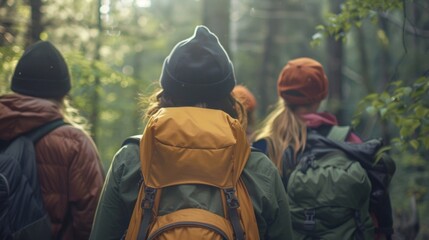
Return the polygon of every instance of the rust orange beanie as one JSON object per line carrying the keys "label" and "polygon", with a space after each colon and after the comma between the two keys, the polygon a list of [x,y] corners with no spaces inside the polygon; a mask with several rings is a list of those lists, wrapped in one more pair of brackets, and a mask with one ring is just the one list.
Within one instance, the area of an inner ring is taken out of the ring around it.
{"label": "rust orange beanie", "polygon": [[235,98],[243,104],[246,109],[250,112],[251,112],[255,109],[257,104],[256,100],[254,96],[249,90],[249,89],[242,85],[236,85],[232,91]]}
{"label": "rust orange beanie", "polygon": [[316,103],[322,101],[328,95],[328,80],[324,72],[323,67],[318,61],[310,58],[299,58],[289,61],[283,68],[278,78],[277,85],[278,93],[288,104],[295,105],[304,105]]}

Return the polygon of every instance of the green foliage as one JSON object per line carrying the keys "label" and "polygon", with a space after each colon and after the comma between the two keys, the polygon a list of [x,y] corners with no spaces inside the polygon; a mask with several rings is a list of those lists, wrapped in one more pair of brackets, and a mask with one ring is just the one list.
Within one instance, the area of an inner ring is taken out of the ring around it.
{"label": "green foliage", "polygon": [[[359,102],[352,125],[357,126],[369,119],[374,123],[375,118],[384,128],[388,143],[387,147],[397,163],[397,172],[392,181],[391,195],[395,214],[403,215],[409,213],[408,199],[413,198],[417,199],[417,206],[420,216],[426,216],[429,212],[429,176],[428,172],[429,164],[427,156],[429,152],[429,77],[414,77],[421,71],[427,71],[427,65],[419,65],[419,56],[426,56],[420,50],[426,48],[425,39],[412,38],[413,45],[407,46],[407,41],[411,36],[401,31],[401,38],[392,37],[395,33],[389,33],[385,23],[379,22],[381,16],[389,16],[389,21],[393,24],[395,14],[405,19],[403,23],[397,25],[402,27],[392,30],[403,31],[408,20],[405,9],[407,4],[414,10],[419,9],[423,6],[422,10],[412,12],[416,17],[425,15],[424,5],[417,1],[405,0],[346,0],[342,5],[339,14],[328,13],[325,24],[316,27],[316,32],[313,36],[312,45],[319,45],[325,36],[333,36],[338,40],[346,41],[353,28],[360,28],[367,22],[371,23],[377,28],[374,32],[379,47],[375,52],[385,51],[385,58],[395,59],[400,54],[404,54],[401,58],[401,65],[396,66],[395,73],[400,67],[404,74],[399,77],[395,74],[393,81],[390,85],[380,87],[387,90],[380,93],[371,93]],[[429,222],[421,217],[420,222],[421,227],[419,239],[426,239],[429,233],[427,229]],[[424,29],[428,18],[419,18],[420,20],[412,23],[416,27],[419,23]],[[407,53],[418,61],[411,60],[407,65]],[[397,51],[398,42],[403,45],[402,51]],[[362,43],[363,39],[350,39],[353,41]],[[407,79],[415,79],[410,81],[399,81],[400,78]],[[380,76],[374,75],[370,78],[381,79]],[[395,220],[397,224],[402,222],[399,218]],[[359,51],[365,51],[364,46]]]}
{"label": "green foliage", "polygon": [[17,46],[13,46],[11,47],[0,47],[0,60],[1,58],[0,65],[0,95],[10,92],[9,88],[10,84],[10,80],[12,76],[16,63],[23,50],[19,47]]}
{"label": "green foliage", "polygon": [[[87,100],[92,99],[94,92],[98,92],[97,93],[103,102],[111,103],[119,98],[115,93],[110,93],[106,91],[106,86],[116,85],[120,88],[131,87],[135,86],[136,82],[134,79],[119,72],[113,69],[105,63],[101,61],[95,61],[87,58],[79,52],[71,52],[64,55],[69,66],[71,76],[73,80],[73,87],[70,94],[73,98],[73,102],[75,106],[87,115],[91,112],[94,105],[94,103]],[[99,79],[100,83],[99,88],[97,88],[96,79]]]}
{"label": "green foliage", "polygon": [[131,114],[136,108],[136,94],[138,86],[136,79],[116,70],[102,61],[96,61],[87,58],[80,52],[70,52],[65,55],[73,80],[73,87],[70,94],[72,98],[74,106],[79,109],[82,115],[89,119],[94,110],[98,112],[99,125],[91,131],[96,133],[97,138],[95,140],[99,148],[101,157],[103,161],[103,166],[107,169],[109,163],[121,141],[127,136],[133,134],[132,122],[135,115]]}
{"label": "green foliage", "polygon": [[[392,156],[396,161],[397,167],[397,171],[393,179],[391,191],[392,199],[395,212],[403,214],[409,212],[409,202],[404,200],[414,197],[418,204],[417,208],[421,216],[429,214],[429,205],[427,204],[429,197],[429,187],[427,183],[429,180],[427,156],[429,152],[429,77],[421,77],[411,84],[406,84],[402,81],[396,81],[390,84],[389,89],[379,94],[374,93],[367,96],[359,103],[358,110],[353,123],[355,125],[359,124],[362,116],[367,115],[374,118],[378,118],[388,124],[394,126],[397,132],[391,142],[390,148]],[[427,222],[421,218],[421,225],[425,226]],[[420,234],[427,234],[425,227]]]}
{"label": "green foliage", "polygon": [[[380,94],[371,94],[367,96],[360,102],[357,115],[368,114],[374,117],[380,117],[382,120],[392,124],[399,130],[399,135],[392,140],[393,148],[399,151],[411,151],[421,153],[429,150],[429,120],[429,78],[425,77],[421,77],[410,85],[405,85],[404,81],[397,81],[392,83],[388,89]],[[360,118],[355,118],[353,124],[357,126],[360,122]]]}
{"label": "green foliage", "polygon": [[[350,31],[352,27],[362,27],[362,20],[370,19],[374,24],[377,20],[378,13],[401,9],[403,2],[402,0],[346,0],[341,6],[339,14],[327,13],[325,17],[326,21],[325,25],[318,25],[316,28],[316,36],[334,36],[336,40],[346,40],[346,34]],[[312,45],[317,45],[321,39],[317,38],[313,40]]]}
{"label": "green foliage", "polygon": [[[426,160],[424,158],[408,152],[404,152],[397,155],[396,156],[397,159],[409,159],[408,163],[409,162],[413,162],[416,166],[413,167],[406,163],[401,161],[397,162],[397,170],[394,177],[391,190],[393,194],[403,195],[399,198],[393,198],[395,207],[396,205],[399,210],[405,210],[408,206],[408,202],[404,200],[404,196],[410,197],[414,195],[418,202],[425,202],[428,198],[429,189],[426,183],[429,178],[429,173],[422,168],[418,166],[422,166]],[[428,210],[426,205],[426,213]]]}

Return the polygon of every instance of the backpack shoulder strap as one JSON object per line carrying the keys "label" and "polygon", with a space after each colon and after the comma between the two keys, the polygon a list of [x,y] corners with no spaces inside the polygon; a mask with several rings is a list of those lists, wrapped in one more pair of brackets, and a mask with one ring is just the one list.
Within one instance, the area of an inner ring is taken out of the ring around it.
{"label": "backpack shoulder strap", "polygon": [[63,125],[68,124],[64,122],[63,119],[59,119],[52,121],[45,124],[23,135],[29,138],[34,144],[44,136],[55,129]]}
{"label": "backpack shoulder strap", "polygon": [[261,149],[251,146],[250,148],[251,152],[259,152],[264,153]]}
{"label": "backpack shoulder strap", "polygon": [[140,141],[142,137],[141,133],[140,135],[136,135],[130,136],[125,139],[122,144],[122,146],[124,146],[128,144],[134,144],[139,145],[140,143]]}
{"label": "backpack shoulder strap", "polygon": [[255,141],[251,144],[251,148],[254,148],[252,149],[257,150],[263,153],[267,154],[268,150],[267,142],[266,138],[262,138],[260,139],[259,139]]}
{"label": "backpack shoulder strap", "polygon": [[327,136],[328,139],[336,141],[345,141],[347,136],[349,135],[351,128],[350,126],[333,126],[329,132]]}

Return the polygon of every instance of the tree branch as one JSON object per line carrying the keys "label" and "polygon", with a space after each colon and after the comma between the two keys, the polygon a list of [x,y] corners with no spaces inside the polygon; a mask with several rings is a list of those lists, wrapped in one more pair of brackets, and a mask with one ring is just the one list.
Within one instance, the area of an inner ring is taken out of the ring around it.
{"label": "tree branch", "polygon": [[396,26],[403,28],[404,26],[406,32],[415,36],[425,38],[429,38],[429,30],[427,30],[419,28],[416,27],[407,22],[403,23],[405,24],[405,27],[402,22],[390,16],[386,13],[380,13],[380,16],[384,18],[395,25]]}

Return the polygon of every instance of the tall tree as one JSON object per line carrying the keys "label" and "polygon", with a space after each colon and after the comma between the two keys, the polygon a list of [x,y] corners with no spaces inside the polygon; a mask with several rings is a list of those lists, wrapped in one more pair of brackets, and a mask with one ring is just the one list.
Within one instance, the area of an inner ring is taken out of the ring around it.
{"label": "tall tree", "polygon": [[15,19],[17,5],[16,1],[0,1],[0,46],[6,46],[14,42],[17,33],[16,32],[16,17]]}
{"label": "tall tree", "polygon": [[[380,51],[381,51],[380,58],[380,65],[379,65],[381,76],[379,83],[378,89],[380,90],[385,89],[389,82],[389,67],[391,64],[390,60],[392,57],[389,51],[389,47],[388,44],[385,44],[384,41],[380,41],[380,46],[381,44]],[[389,143],[391,138],[389,130],[388,122],[385,120],[381,120],[381,134],[386,143]],[[383,18],[379,18],[379,24],[380,30],[388,36],[390,35],[388,29],[387,20]],[[373,92],[368,92],[371,93]]]}
{"label": "tall tree", "polygon": [[[280,33],[279,29],[281,25],[281,19],[273,17],[267,17],[266,20],[266,28],[265,37],[263,42],[262,61],[260,70],[260,74],[258,80],[258,85],[260,97],[259,104],[262,106],[267,106],[271,103],[269,97],[272,92],[272,90],[276,86],[271,84],[272,85],[266,83],[275,83],[276,81],[273,74],[270,74],[274,71],[273,62],[276,51],[275,46],[276,48],[275,40],[279,33]],[[277,5],[277,0],[270,0],[268,9],[275,10]],[[267,108],[262,107],[258,109],[261,116],[265,116],[267,113]],[[268,85],[273,87],[267,87],[267,85]]]}
{"label": "tall tree", "polygon": [[217,1],[209,0],[203,0],[203,24],[205,25],[218,36],[219,40],[227,52],[231,55],[229,47],[230,37],[230,0],[215,0]]}
{"label": "tall tree", "polygon": [[[327,40],[327,54],[326,73],[328,77],[330,82],[329,87],[329,101],[330,111],[338,117],[339,122],[342,122],[344,118],[343,108],[345,104],[342,104],[343,96],[343,86],[342,82],[343,77],[342,73],[343,63],[343,43],[341,39],[337,40],[336,36],[329,36]],[[341,11],[340,7],[343,0],[333,0],[329,1],[330,5],[330,11],[335,14],[337,14]]]}
{"label": "tall tree", "polygon": [[[94,81],[92,96],[92,111],[89,119],[92,125],[91,130],[92,137],[93,137],[95,142],[97,142],[97,131],[99,123],[100,107],[100,99],[101,83],[100,76],[96,75]],[[102,45],[103,29],[102,18],[100,10],[102,6],[102,0],[98,0],[97,3],[97,26],[98,36],[96,39],[96,43],[94,51],[94,64],[101,59],[100,49]]]}
{"label": "tall tree", "polygon": [[42,21],[42,19],[43,15],[41,10],[42,8],[42,0],[30,0],[31,16],[31,21],[28,30],[26,42],[26,46],[31,45],[31,44],[40,40],[40,34],[44,31],[45,27]]}

